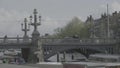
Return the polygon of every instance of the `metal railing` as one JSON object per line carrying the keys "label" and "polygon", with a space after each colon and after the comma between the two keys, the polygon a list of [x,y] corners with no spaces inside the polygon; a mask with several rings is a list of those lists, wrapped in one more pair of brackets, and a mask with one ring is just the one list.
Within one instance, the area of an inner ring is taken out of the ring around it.
{"label": "metal railing", "polygon": [[[112,43],[118,43],[119,41],[119,39],[115,39],[111,38],[107,39],[109,38],[93,38],[95,39],[91,38],[87,38],[83,39],[77,38],[62,38],[64,39],[60,38],[40,38],[40,41],[43,43],[73,43],[86,44],[99,44]],[[9,43],[25,43],[32,42],[32,38],[29,38],[28,41],[24,41],[24,38],[22,37],[7,37],[9,38],[0,37],[0,44]]]}
{"label": "metal railing", "polygon": [[62,39],[54,38],[41,38],[42,43],[78,43],[85,44],[83,43],[88,44],[101,44],[110,43],[108,44],[113,43],[118,43],[119,41],[118,40],[120,39],[116,39],[108,38],[110,39],[106,38],[96,38],[92,39],[92,38],[81,39],[77,38],[78,39],[74,38],[66,38]]}
{"label": "metal railing", "polygon": [[24,41],[24,38],[22,37],[11,37],[3,38],[5,37],[0,37],[0,44],[4,44],[15,43],[26,43],[31,42],[31,38],[28,38],[28,41]]}

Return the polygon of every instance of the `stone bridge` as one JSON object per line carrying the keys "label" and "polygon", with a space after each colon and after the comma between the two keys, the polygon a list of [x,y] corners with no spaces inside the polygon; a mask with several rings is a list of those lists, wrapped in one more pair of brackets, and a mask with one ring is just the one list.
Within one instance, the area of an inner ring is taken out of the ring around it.
{"label": "stone bridge", "polygon": [[59,53],[63,52],[62,53],[67,51],[76,50],[87,57],[91,54],[96,53],[103,53],[116,54],[120,53],[119,49],[120,47],[118,39],[103,39],[99,38],[93,39],[78,39],[70,38],[67,38],[63,39],[45,39],[41,41],[44,41],[42,45],[44,57],[45,60],[54,55],[58,53]]}
{"label": "stone bridge", "polygon": [[[58,39],[52,38],[39,38],[38,43],[39,44],[34,45],[34,42],[32,42],[32,38],[29,38],[28,41],[23,41],[25,40],[21,37],[11,37],[5,38],[1,37],[0,40],[0,49],[21,49],[22,51],[23,58],[26,59],[27,62],[29,56],[30,52],[29,52],[32,47],[32,49],[33,51],[35,46],[36,47],[34,53],[38,51],[42,54],[43,54],[43,58],[45,61],[52,56],[59,53],[63,53],[69,51],[69,52],[73,50],[77,51],[87,57],[89,57],[90,54],[97,53],[104,53],[115,54],[119,54],[120,52],[119,47],[120,49],[119,40],[120,39],[107,39],[99,38],[89,39],[91,38],[87,39],[71,38]],[[38,56],[41,57],[42,57],[42,55]],[[40,52],[41,50],[42,52],[42,53]],[[37,45],[39,46],[36,46]]]}
{"label": "stone bridge", "polygon": [[30,37],[28,41],[23,41],[25,40],[21,37],[7,37],[9,38],[0,37],[0,50],[1,48],[4,49],[17,49],[26,48],[30,48],[31,46],[31,42],[32,44],[31,39]]}

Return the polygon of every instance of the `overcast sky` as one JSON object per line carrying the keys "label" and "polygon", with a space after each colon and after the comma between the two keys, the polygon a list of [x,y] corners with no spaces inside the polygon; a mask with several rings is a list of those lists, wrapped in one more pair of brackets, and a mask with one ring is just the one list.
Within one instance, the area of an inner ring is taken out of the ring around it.
{"label": "overcast sky", "polygon": [[[79,17],[82,21],[85,21],[87,16],[92,15],[93,15],[94,18],[99,18],[102,13],[106,12],[106,8],[107,2],[109,5],[109,12],[111,13],[115,11],[120,11],[120,0],[0,0],[0,36],[8,35],[9,36],[15,36],[19,35],[22,36],[23,34],[23,32],[21,30],[21,23],[23,23],[23,20],[26,16],[27,18],[33,13],[33,9],[36,8],[38,11],[39,15],[42,15],[42,19],[45,21],[42,21],[42,25],[40,26],[39,27],[39,31],[42,35],[46,33],[53,33],[53,30],[56,28],[64,26],[65,24],[75,16]],[[29,35],[31,34],[33,28],[31,26],[31,32],[30,30]]]}

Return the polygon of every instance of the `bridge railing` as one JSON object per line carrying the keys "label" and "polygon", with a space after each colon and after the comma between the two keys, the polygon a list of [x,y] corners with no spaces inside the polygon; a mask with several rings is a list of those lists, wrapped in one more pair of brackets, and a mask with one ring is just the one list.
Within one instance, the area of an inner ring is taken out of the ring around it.
{"label": "bridge railing", "polygon": [[54,38],[42,38],[41,41],[42,39],[42,43],[77,43],[86,44],[86,43],[90,44],[88,43],[93,44],[100,44],[104,43],[102,44],[109,43],[117,43],[118,42],[117,39],[108,38],[110,39],[104,38],[93,38],[95,39],[91,38],[82,39],[76,38],[78,39],[74,38],[66,38],[62,39]]}
{"label": "bridge railing", "polygon": [[11,37],[3,38],[5,37],[0,37],[0,42],[1,44],[12,43],[26,43],[31,42],[31,38],[27,38],[29,39],[26,41],[24,41],[24,38],[20,37]]}
{"label": "bridge railing", "polygon": [[59,42],[63,39],[53,38],[41,38],[39,39],[43,42],[41,43],[52,43]]}
{"label": "bridge railing", "polygon": [[94,44],[99,44],[102,43],[100,44],[105,43],[116,43],[118,41],[115,39],[111,39],[99,38],[96,38],[92,39],[81,39],[81,43],[94,43],[92,44],[96,43]]}

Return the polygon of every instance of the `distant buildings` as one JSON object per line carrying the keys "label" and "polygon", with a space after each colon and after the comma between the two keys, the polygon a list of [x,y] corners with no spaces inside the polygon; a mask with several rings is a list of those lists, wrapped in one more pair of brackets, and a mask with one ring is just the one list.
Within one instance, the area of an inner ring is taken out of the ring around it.
{"label": "distant buildings", "polygon": [[85,25],[86,23],[88,27],[89,26],[90,39],[91,38],[107,38],[108,36],[107,37],[108,33],[108,17],[109,19],[109,33],[110,37],[108,38],[116,38],[120,37],[120,11],[118,14],[116,10],[113,14],[112,12],[112,15],[108,15],[105,13],[101,15],[101,18],[97,19],[92,19],[94,18],[90,15],[87,19],[85,23]]}

